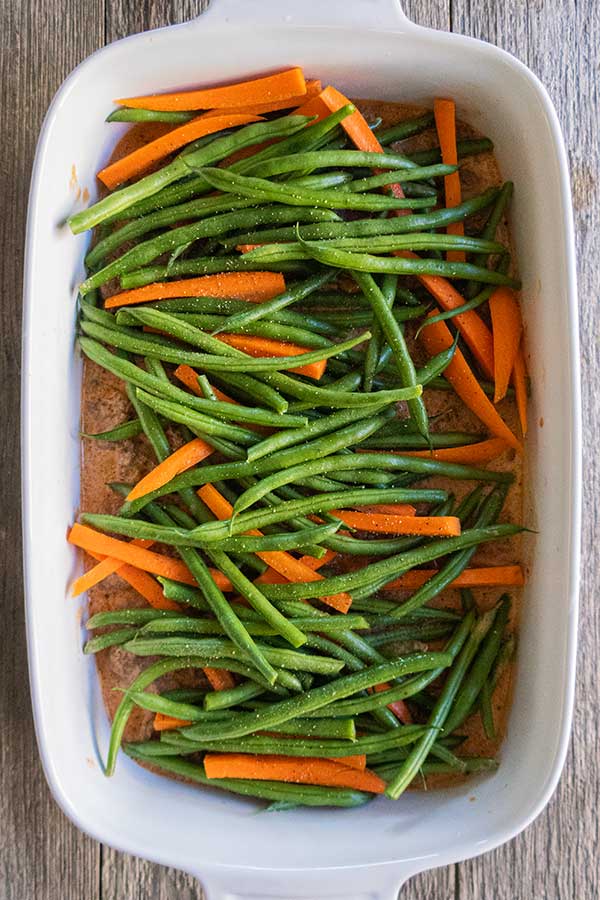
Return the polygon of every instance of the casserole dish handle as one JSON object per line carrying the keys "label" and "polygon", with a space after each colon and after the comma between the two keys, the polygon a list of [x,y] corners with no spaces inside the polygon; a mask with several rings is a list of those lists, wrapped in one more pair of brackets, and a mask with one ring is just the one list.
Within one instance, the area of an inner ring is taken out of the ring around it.
{"label": "casserole dish handle", "polygon": [[407,18],[402,9],[400,0],[326,0],[302,0],[263,0],[259,3],[250,3],[246,0],[211,0],[209,8],[197,18],[203,24],[240,26],[289,24],[298,27],[349,27],[402,29],[418,27]]}
{"label": "casserole dish handle", "polygon": [[366,867],[362,869],[338,869],[275,871],[261,873],[255,869],[249,879],[247,871],[237,876],[230,870],[225,874],[207,876],[203,873],[199,878],[204,889],[206,900],[397,900],[402,886],[416,872],[394,867],[393,871],[387,868]]}

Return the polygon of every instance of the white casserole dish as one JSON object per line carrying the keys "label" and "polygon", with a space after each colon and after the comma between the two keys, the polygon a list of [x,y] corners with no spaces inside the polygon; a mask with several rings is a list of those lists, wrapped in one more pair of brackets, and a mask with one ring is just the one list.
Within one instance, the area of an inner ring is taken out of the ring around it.
{"label": "white casserole dish", "polygon": [[[539,814],[556,786],[568,744],[574,684],[578,584],[580,496],[580,427],[577,317],[573,237],[567,163],[557,118],[545,90],[529,70],[505,52],[475,40],[416,27],[405,18],[396,0],[262,0],[258,3],[215,0],[210,11],[191,23],[130,37],[97,52],[74,71],[57,93],[42,128],[32,178],[26,251],[23,365],[23,501],[27,619],[31,685],[38,741],[46,776],[58,804],[81,829],[114,847],[200,876],[210,898],[391,898],[413,873],[477,855],[513,837]],[[537,528],[524,602],[514,706],[498,773],[453,790],[404,796],[397,804],[383,799],[354,811],[301,811],[258,815],[250,803],[152,776],[122,756],[112,780],[101,773],[108,732],[92,659],[82,657],[80,615],[65,593],[77,562],[64,536],[78,509],[80,360],[74,347],[75,293],[88,237],[73,237],[61,222],[83,202],[75,198],[76,177],[93,192],[94,174],[107,158],[121,127],[103,124],[114,97],[231,80],[300,63],[308,74],[336,84],[350,96],[430,103],[436,94],[455,97],[460,115],[493,139],[503,174],[516,182],[511,222],[522,276],[529,365],[533,383],[528,444],[530,502],[527,523]]]}

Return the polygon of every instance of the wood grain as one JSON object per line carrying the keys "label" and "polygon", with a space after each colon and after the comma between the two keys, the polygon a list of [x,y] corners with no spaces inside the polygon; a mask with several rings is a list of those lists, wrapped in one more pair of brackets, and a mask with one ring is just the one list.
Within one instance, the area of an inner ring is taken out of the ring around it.
{"label": "wood grain", "polygon": [[[1,304],[3,351],[0,361],[3,390],[0,456],[4,477],[0,558],[5,650],[0,657],[0,694],[2,730],[0,753],[0,900],[201,900],[200,885],[180,873],[102,848],[76,830],[52,802],[41,772],[29,708],[22,610],[22,585],[19,555],[18,430],[19,354],[22,251],[29,173],[41,120],[54,91],[75,64],[104,43],[138,31],[189,19],[207,5],[203,0],[86,0],[0,1],[0,82],[3,87],[0,126],[3,148],[0,176]],[[585,435],[585,513],[579,682],[572,744],[566,769],[557,792],[546,811],[525,833],[504,847],[479,859],[419,876],[404,888],[402,900],[593,900],[600,896],[598,806],[600,758],[598,670],[600,638],[600,550],[594,537],[600,524],[595,500],[600,494],[600,471],[596,449],[600,440],[600,360],[597,261],[600,256],[600,142],[597,135],[600,8],[596,0],[453,0],[403,0],[407,14],[420,24],[469,34],[498,44],[516,55],[542,77],[556,105],[570,153],[578,244]]]}

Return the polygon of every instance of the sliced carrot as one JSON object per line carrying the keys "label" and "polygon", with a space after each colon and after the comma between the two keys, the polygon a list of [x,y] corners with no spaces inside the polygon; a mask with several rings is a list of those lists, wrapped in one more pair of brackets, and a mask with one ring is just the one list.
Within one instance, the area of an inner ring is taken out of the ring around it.
{"label": "sliced carrot", "polygon": [[261,115],[275,111],[295,107],[316,96],[321,92],[322,88],[321,82],[315,79],[306,81],[306,93],[286,97],[278,100],[268,99],[251,104],[229,109],[212,109],[205,113],[206,116],[214,116],[232,112],[248,114]]}
{"label": "sliced carrot", "polygon": [[131,108],[141,108],[161,111],[227,108],[236,108],[264,102],[266,97],[274,101],[306,94],[306,84],[301,67],[295,67],[275,74],[245,81],[211,88],[117,99],[114,103]]}
{"label": "sliced carrot", "polygon": [[[88,552],[113,557],[128,563],[136,568],[190,585],[196,585],[195,579],[185,564],[180,561],[141,547],[136,547],[130,542],[123,541],[109,536],[76,522],[70,530],[68,536],[69,542]],[[231,590],[232,586],[228,579],[216,570],[211,570],[211,574],[218,587],[222,590]]]}
{"label": "sliced carrot", "polygon": [[[450,588],[470,587],[521,586],[525,583],[524,574],[520,565],[509,565],[507,566],[495,566],[476,568],[467,568],[449,584]],[[434,569],[412,569],[387,584],[383,589],[404,589],[409,590],[418,589],[438,572]]]}
{"label": "sliced carrot", "polygon": [[522,332],[522,323],[520,306],[514,291],[504,286],[495,289],[489,299],[489,303],[492,325],[494,352],[494,378],[495,384],[494,403],[498,403],[506,394],[520,344]]}
{"label": "sliced carrot", "polygon": [[416,515],[416,508],[408,504],[403,504],[397,503],[395,504],[378,504],[361,506],[361,511],[371,513],[387,515]]}
{"label": "sliced carrot", "polygon": [[486,463],[495,459],[503,454],[509,447],[508,443],[503,438],[492,438],[475,444],[456,447],[417,451],[399,451],[400,455],[423,458],[429,458],[447,462],[474,465]]}
{"label": "sliced carrot", "polygon": [[278,781],[329,786],[347,787],[379,794],[385,792],[385,782],[375,774],[367,770],[362,772],[341,763],[336,760],[319,758],[233,753],[209,753],[204,756],[205,773],[208,778],[234,778]]}
{"label": "sliced carrot", "polygon": [[[89,554],[101,560],[97,565],[91,568],[76,580],[71,587],[71,593],[74,598],[88,590],[92,587],[119,570],[125,563],[121,560]],[[135,546],[149,548],[155,543],[153,541],[137,539],[130,542]]]}
{"label": "sliced carrot", "polygon": [[253,122],[262,121],[258,115],[233,113],[226,115],[210,117],[201,116],[181,126],[142,146],[99,171],[96,176],[111,190],[139,175],[153,165],[178,149],[201,137],[215,133],[231,127],[244,125]]}
{"label": "sliced carrot", "polygon": [[[458,161],[456,134],[455,104],[453,100],[443,99],[434,99],[434,114],[442,158],[442,162],[447,165],[457,165]],[[445,203],[447,209],[460,205],[462,196],[459,171],[444,177],[445,195]],[[448,261],[458,261],[463,262],[467,259],[465,252],[458,250],[448,250],[446,256]],[[464,226],[462,222],[455,222],[446,227],[447,233],[454,235],[464,235]]]}
{"label": "sliced carrot", "polygon": [[526,372],[525,358],[522,343],[514,362],[513,375],[513,380],[516,402],[521,426],[522,434],[526,435],[528,426],[527,413],[527,395]]}
{"label": "sliced carrot", "polygon": [[[301,557],[299,562],[314,571],[328,564],[337,555],[336,552],[328,549],[323,557],[320,560],[314,557],[306,556]],[[274,584],[285,583],[288,579],[270,567],[266,571],[255,580],[255,584]]]}
{"label": "sliced carrot", "polygon": [[236,246],[237,251],[243,254],[247,253],[264,245],[259,243],[252,244],[241,244]]}
{"label": "sliced carrot", "polygon": [[[407,704],[402,700],[398,700],[387,704],[387,708],[390,709],[403,724],[411,724],[413,721],[413,717]],[[382,683],[375,686],[373,690],[376,693],[382,692],[391,688],[390,683]]]}
{"label": "sliced carrot", "polygon": [[233,676],[229,671],[222,669],[217,669],[210,667],[205,667],[203,670],[213,690],[218,691],[234,688],[236,683]]}
{"label": "sliced carrot", "polygon": [[345,524],[358,529],[371,532],[381,532],[390,534],[454,536],[461,534],[460,520],[453,516],[417,516],[413,514],[405,515],[376,514],[341,510],[331,510],[331,515],[341,519]]}
{"label": "sliced carrot", "polygon": [[[274,358],[280,356],[294,356],[309,352],[309,348],[292,343],[252,335],[219,333],[216,337],[228,345],[240,350],[253,357],[265,357]],[[291,369],[289,371],[319,380],[325,372],[327,360],[322,361]]]}
{"label": "sliced carrot", "polygon": [[137,499],[162,487],[177,475],[192,467],[209,456],[214,452],[214,448],[200,438],[195,438],[184,445],[174,452],[137,483],[127,496],[128,502]]}
{"label": "sliced carrot", "polygon": [[[452,385],[455,391],[465,404],[486,426],[495,435],[503,439],[515,449],[521,451],[521,444],[497,412],[495,408],[483,391],[468,365],[461,351],[457,349],[451,361],[443,374]],[[427,326],[422,330],[420,338],[429,356],[433,356],[451,347],[453,343],[453,338],[446,324],[442,321]]]}
{"label": "sliced carrot", "polygon": [[243,299],[258,302],[272,298],[285,291],[285,282],[281,273],[263,272],[233,272],[210,275],[170,282],[158,282],[113,295],[105,301],[105,307],[110,308],[170,298],[202,296]]}
{"label": "sliced carrot", "polygon": [[[284,551],[257,552],[257,556],[282,575],[289,581],[296,582],[314,582],[322,579],[321,575]],[[218,519],[223,520],[231,517],[233,510],[232,505],[217,490],[213,485],[206,484],[197,491],[198,495]],[[350,595],[345,593],[321,598],[322,602],[327,604],[341,612],[347,612],[352,602]],[[258,530],[254,529],[246,533],[260,537],[263,533]]]}
{"label": "sliced carrot", "polygon": [[[150,606],[156,609],[180,611],[181,607],[173,601],[165,597],[162,588],[156,580],[146,572],[120,561],[107,558],[103,562],[118,563],[116,573],[142,596]],[[89,555],[98,560],[102,559],[101,555],[88,551]],[[144,544],[150,545],[154,542],[145,541]],[[140,540],[137,545],[143,545]],[[98,565],[93,568],[98,569]]]}
{"label": "sliced carrot", "polygon": [[153,727],[155,731],[159,731],[173,730],[193,724],[190,720],[181,719],[160,713],[156,713],[153,722]]}

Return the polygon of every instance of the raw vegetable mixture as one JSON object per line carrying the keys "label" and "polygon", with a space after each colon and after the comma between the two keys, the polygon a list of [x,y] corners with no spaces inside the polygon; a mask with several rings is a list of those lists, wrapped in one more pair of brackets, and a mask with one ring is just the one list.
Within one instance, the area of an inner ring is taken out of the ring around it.
{"label": "raw vegetable mixture", "polygon": [[[514,483],[526,430],[526,380],[520,308],[505,224],[511,182],[471,191],[462,166],[490,154],[491,141],[475,136],[458,140],[454,102],[447,99],[390,125],[345,97],[294,69],[239,84],[120,100],[109,121],[136,123],[98,177],[109,193],[68,220],[74,233],[95,229],[79,299],[79,344],[86,358],[83,427],[120,405],[126,414],[100,433],[84,433],[83,510],[68,539],[94,563],[72,586],[75,596],[92,589],[86,653],[96,653],[113,719],[106,774],[113,774],[119,750],[161,773],[268,801],[275,810],[301,805],[355,807],[382,793],[395,800],[410,786],[495,768],[509,686],[517,592],[522,584]],[[125,467],[139,474],[128,482],[114,480]],[[110,447],[113,469],[98,462]]]}

